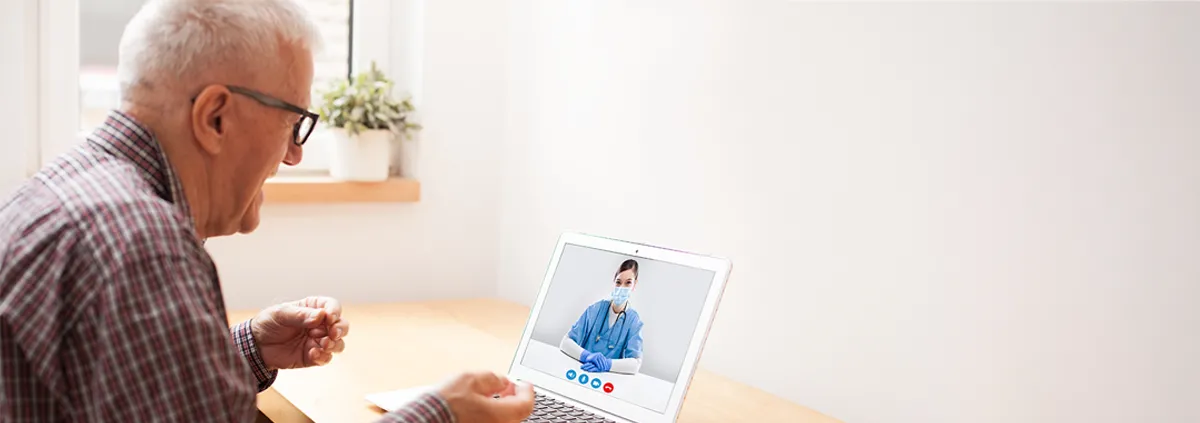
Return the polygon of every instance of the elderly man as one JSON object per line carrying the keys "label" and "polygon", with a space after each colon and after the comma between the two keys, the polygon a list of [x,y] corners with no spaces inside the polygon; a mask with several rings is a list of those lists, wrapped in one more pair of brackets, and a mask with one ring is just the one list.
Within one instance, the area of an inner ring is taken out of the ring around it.
{"label": "elderly man", "polygon": [[[120,46],[119,72],[124,103],[79,146],[43,169],[0,207],[0,422],[147,422],[152,421],[253,422],[256,394],[271,385],[278,369],[323,365],[342,349],[350,327],[335,299],[316,296],[268,308],[250,320],[228,328],[217,270],[203,246],[205,238],[251,232],[258,226],[263,184],[281,162],[293,166],[301,160],[302,147],[316,121],[308,110],[316,30],[299,7],[288,0],[155,0],[146,5],[127,27]],[[533,406],[532,387],[516,385],[493,373],[459,375],[440,389],[382,417],[387,422],[517,422],[529,416]]]}

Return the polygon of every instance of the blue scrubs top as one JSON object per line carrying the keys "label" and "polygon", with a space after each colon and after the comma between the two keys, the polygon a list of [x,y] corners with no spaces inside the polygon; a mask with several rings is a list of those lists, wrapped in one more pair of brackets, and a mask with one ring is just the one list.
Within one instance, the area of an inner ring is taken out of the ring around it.
{"label": "blue scrubs top", "polygon": [[642,358],[642,343],[641,333],[643,325],[638,312],[628,305],[610,328],[608,322],[611,311],[610,300],[606,299],[597,302],[587,308],[572,327],[568,336],[585,350],[602,354],[610,359],[633,358]]}

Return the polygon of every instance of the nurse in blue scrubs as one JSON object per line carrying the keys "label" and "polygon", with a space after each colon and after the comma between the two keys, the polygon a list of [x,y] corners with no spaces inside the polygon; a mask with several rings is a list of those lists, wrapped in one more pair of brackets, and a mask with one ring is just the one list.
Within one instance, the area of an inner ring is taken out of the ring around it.
{"label": "nurse in blue scrubs", "polygon": [[586,309],[561,342],[560,349],[568,355],[580,361],[582,370],[589,372],[611,372],[627,374],[638,374],[642,360],[642,335],[643,321],[630,304],[630,298],[638,283],[638,264],[635,260],[629,259],[621,263],[614,275],[613,290],[608,298],[597,301]]}

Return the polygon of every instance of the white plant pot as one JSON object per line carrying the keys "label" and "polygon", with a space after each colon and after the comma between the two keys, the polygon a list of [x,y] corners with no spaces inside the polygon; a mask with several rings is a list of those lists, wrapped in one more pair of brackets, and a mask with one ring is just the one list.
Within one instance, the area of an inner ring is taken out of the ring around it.
{"label": "white plant pot", "polygon": [[391,155],[391,132],[387,130],[367,130],[351,136],[342,128],[333,129],[335,137],[333,144],[330,165],[330,172],[333,179],[352,181],[382,181],[388,179]]}

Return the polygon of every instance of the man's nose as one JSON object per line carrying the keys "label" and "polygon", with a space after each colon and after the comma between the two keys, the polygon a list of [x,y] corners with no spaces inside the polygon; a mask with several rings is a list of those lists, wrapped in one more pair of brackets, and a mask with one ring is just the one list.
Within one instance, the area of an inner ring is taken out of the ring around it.
{"label": "man's nose", "polygon": [[286,154],[282,162],[290,166],[296,166],[301,162],[303,154],[303,150],[301,146],[298,146],[294,144],[290,144]]}

